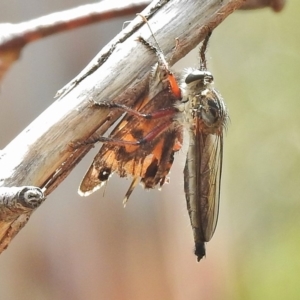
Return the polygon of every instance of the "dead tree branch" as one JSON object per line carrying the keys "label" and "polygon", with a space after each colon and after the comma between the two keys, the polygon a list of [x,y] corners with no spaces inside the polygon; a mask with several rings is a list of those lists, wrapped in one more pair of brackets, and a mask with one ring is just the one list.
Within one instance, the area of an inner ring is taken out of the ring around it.
{"label": "dead tree branch", "polygon": [[70,30],[97,22],[119,17],[133,14],[139,12],[149,4],[149,0],[127,0],[122,1],[114,0],[105,0],[98,3],[81,6],[68,10],[54,13],[28,21],[16,24],[12,24],[8,23],[4,24],[0,24],[0,81],[14,61],[18,59],[23,48],[23,47],[32,42],[60,32]]}
{"label": "dead tree branch", "polygon": [[280,12],[283,8],[285,4],[286,1],[284,0],[247,0],[241,7],[240,9],[257,9],[266,7],[270,7],[276,12]]}
{"label": "dead tree branch", "polygon": [[[118,0],[103,0],[98,3],[86,5],[63,11],[54,13],[28,21],[16,24],[7,23],[5,24],[0,24],[0,81],[13,63],[18,59],[23,48],[29,43],[63,31],[74,29],[94,23],[122,16],[131,15],[141,11],[152,1],[148,0],[124,0],[121,2]],[[285,0],[246,0],[240,8],[243,9],[253,9],[257,8],[270,7],[275,11],[280,11],[285,4]]]}

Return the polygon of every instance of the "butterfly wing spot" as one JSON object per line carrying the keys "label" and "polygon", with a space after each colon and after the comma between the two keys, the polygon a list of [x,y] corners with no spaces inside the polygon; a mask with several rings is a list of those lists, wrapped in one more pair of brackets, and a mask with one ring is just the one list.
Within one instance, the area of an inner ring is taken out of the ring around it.
{"label": "butterfly wing spot", "polygon": [[111,174],[111,169],[106,167],[105,167],[101,169],[99,173],[98,178],[101,181],[107,181],[109,178]]}

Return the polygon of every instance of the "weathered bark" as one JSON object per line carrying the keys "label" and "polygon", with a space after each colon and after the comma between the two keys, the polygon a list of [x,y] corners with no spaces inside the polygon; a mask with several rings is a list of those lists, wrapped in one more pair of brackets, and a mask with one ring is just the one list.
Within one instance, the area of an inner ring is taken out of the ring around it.
{"label": "weathered bark", "polygon": [[[35,209],[45,200],[45,196],[41,189],[31,186],[25,186],[21,187],[0,187],[0,249],[0,253],[5,249],[10,241],[19,230],[26,224],[30,214]],[[17,218],[19,222],[14,222]]]}

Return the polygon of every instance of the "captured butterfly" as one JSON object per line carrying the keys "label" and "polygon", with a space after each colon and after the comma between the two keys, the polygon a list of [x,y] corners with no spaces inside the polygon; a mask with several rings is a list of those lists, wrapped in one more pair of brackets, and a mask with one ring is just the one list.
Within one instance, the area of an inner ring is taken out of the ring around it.
{"label": "captured butterfly", "polygon": [[[181,100],[181,91],[175,77],[170,70],[164,56],[155,39],[157,46],[152,45],[141,37],[137,40],[151,51],[155,53],[158,59],[157,63],[152,70],[147,91],[142,98],[137,101],[135,106],[131,108],[115,103],[95,103],[96,106],[113,109],[118,109],[127,113],[108,137],[102,137],[96,138],[93,142],[101,141],[105,143],[100,150],[82,181],[79,188],[79,194],[87,196],[101,187],[109,178],[114,173],[118,173],[120,177],[132,177],[133,179],[124,199],[125,203],[139,181],[148,189],[163,185],[171,167],[174,159],[174,153],[181,149],[182,139],[182,128],[173,122],[174,115],[177,113],[176,103]],[[148,21],[142,16],[146,22]]]}

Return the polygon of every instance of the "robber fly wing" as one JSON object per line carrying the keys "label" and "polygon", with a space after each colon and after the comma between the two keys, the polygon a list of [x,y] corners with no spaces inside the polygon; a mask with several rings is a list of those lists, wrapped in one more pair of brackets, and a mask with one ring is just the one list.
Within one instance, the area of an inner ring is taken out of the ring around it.
{"label": "robber fly wing", "polygon": [[201,134],[201,136],[196,139],[198,154],[199,164],[197,168],[197,179],[198,183],[196,189],[197,198],[199,202],[199,212],[201,220],[201,225],[204,239],[206,243],[212,238],[217,224],[220,198],[220,189],[222,166],[223,144],[223,135],[213,135],[211,134],[207,135]]}
{"label": "robber fly wing", "polygon": [[195,243],[195,252],[199,261],[205,254],[205,250],[204,243],[209,241],[213,236],[216,226],[218,218],[220,191],[220,186],[222,167],[223,141],[223,133],[219,134],[206,134],[202,132],[199,124],[197,121],[195,128],[190,130],[190,141],[184,173],[184,184],[188,210],[190,217]]}

